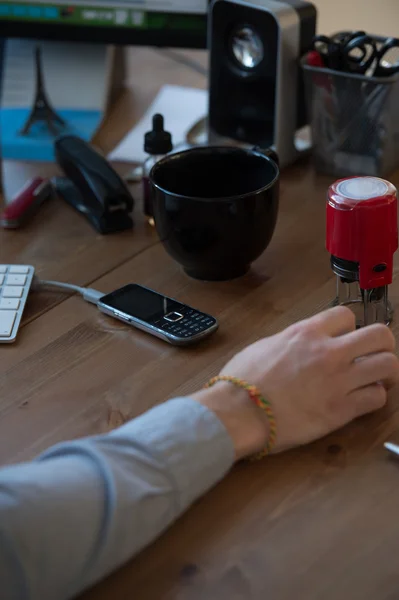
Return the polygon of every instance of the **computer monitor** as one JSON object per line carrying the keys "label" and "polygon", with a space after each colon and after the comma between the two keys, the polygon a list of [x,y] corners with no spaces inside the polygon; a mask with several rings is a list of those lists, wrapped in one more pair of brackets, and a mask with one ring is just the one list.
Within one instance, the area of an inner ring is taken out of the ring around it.
{"label": "computer monitor", "polygon": [[207,11],[210,0],[35,0],[0,0],[0,38],[12,37],[55,40],[60,41],[93,42],[116,45],[139,45],[193,48],[206,48]]}

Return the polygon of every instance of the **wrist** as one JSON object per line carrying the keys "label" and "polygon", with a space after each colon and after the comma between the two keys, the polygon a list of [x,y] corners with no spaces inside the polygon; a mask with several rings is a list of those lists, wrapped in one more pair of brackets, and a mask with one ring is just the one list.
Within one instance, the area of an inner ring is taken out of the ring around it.
{"label": "wrist", "polygon": [[210,388],[202,390],[192,395],[191,397],[211,410],[223,424],[233,443],[235,451],[235,456],[237,461],[260,451],[266,446],[269,435],[269,421],[266,413],[252,401],[247,391],[227,382],[220,381]]}

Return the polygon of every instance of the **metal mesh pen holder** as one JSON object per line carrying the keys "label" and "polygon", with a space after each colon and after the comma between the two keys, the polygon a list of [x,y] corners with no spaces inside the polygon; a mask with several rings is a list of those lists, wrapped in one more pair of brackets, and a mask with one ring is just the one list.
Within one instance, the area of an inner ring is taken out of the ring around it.
{"label": "metal mesh pen holder", "polygon": [[301,64],[304,74],[305,88],[309,122],[311,127],[313,160],[317,171],[340,177],[354,175],[365,175],[385,177],[399,166],[399,74],[390,77],[376,78],[319,68],[307,65],[305,56]]}

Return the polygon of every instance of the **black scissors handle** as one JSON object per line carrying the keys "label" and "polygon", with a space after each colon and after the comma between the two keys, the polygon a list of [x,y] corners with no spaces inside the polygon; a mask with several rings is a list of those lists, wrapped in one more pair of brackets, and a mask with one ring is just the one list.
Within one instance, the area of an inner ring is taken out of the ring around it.
{"label": "black scissors handle", "polygon": [[385,55],[394,48],[399,48],[399,38],[392,37],[383,39],[368,35],[363,31],[344,31],[338,33],[331,37],[323,35],[317,35],[313,40],[313,49],[319,53],[323,60],[324,65],[329,69],[349,72],[362,75],[366,75],[378,77],[391,76],[399,71],[399,57],[394,63],[390,63],[384,60]]}
{"label": "black scissors handle", "polygon": [[377,77],[391,76],[398,72],[399,72],[399,58],[393,63],[384,63],[384,56],[392,49],[397,47],[399,51],[399,38],[390,37],[392,38],[387,38],[380,48],[377,49],[376,60],[376,65],[374,70],[373,75]]}
{"label": "black scissors handle", "polygon": [[360,30],[358,31],[342,31],[335,34],[332,39],[337,42],[341,44],[345,45],[355,38],[356,38],[367,35],[365,31]]}
{"label": "black scissors handle", "polygon": [[319,53],[323,60],[324,64],[327,68],[335,70],[340,70],[342,67],[341,54],[341,45],[339,41],[327,36],[323,35],[318,35],[314,37],[312,45],[313,49]]}
{"label": "black scissors handle", "polygon": [[[317,35],[313,40],[313,48],[322,56],[325,67],[335,70],[341,70],[364,73],[366,69],[363,65],[369,54],[368,47],[366,47],[366,42],[370,43],[371,38],[363,31],[343,31],[338,33],[331,37],[323,35]],[[355,48],[357,52],[354,53]]]}
{"label": "black scissors handle", "polygon": [[350,72],[364,75],[371,69],[377,58],[377,54],[378,52],[376,40],[367,34],[352,38],[348,43],[346,43],[342,50],[345,69]]}

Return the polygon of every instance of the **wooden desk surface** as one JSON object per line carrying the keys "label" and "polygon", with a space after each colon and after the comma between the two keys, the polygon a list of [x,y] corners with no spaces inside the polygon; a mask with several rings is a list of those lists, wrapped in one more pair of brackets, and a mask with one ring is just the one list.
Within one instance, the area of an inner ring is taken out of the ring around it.
{"label": "wooden desk surface", "polygon": [[[256,338],[272,333],[327,306],[334,293],[334,282],[324,244],[324,201],[330,178],[316,176],[308,164],[298,164],[283,172],[278,226],[271,244],[246,277],[226,283],[207,283],[189,279],[165,253],[154,231],[144,223],[137,203],[135,231],[103,238],[67,206],[55,201],[26,230],[0,233],[1,261],[34,263],[40,276],[89,285],[107,292],[132,280],[147,285],[217,316],[221,326],[217,335],[194,349],[178,349],[106,317],[80,299],[57,293],[32,293],[17,343],[0,349],[0,460],[2,464],[28,459],[58,441],[106,431],[169,397],[198,389],[232,354]],[[266,600],[392,600],[399,597],[399,579],[397,552],[399,545],[399,463],[388,458],[381,444],[388,439],[399,440],[398,395],[393,392],[386,410],[365,418],[312,445],[253,464],[238,465],[224,481],[202,499],[158,541],[114,575],[83,596],[85,600],[137,599],[144,600]],[[202,76],[160,53],[142,50],[140,64],[132,73],[147,92],[142,94],[147,103],[165,80],[204,86]],[[115,134],[126,119],[119,105],[102,133]],[[391,300],[399,315],[399,284],[396,278],[390,290]],[[142,76],[143,64],[151,64],[151,75]],[[142,113],[145,101],[135,107]],[[398,335],[398,320],[392,326]],[[399,185],[399,174],[391,179]]]}

